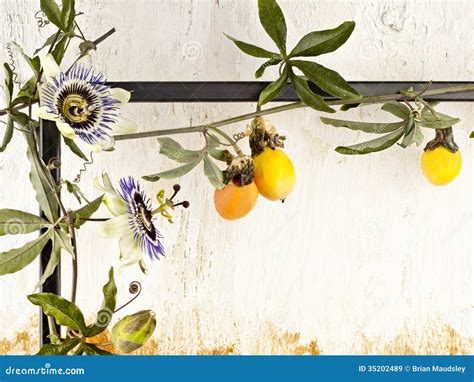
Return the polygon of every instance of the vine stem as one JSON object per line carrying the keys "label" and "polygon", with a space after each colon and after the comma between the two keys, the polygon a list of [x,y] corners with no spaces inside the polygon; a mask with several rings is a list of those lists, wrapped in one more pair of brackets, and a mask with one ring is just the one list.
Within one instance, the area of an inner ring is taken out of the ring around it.
{"label": "vine stem", "polygon": [[[217,127],[219,127],[261,116],[273,114],[301,108],[308,106],[301,102],[294,102],[288,104],[257,111],[206,124],[190,127],[186,127],[170,129],[156,130],[127,134],[117,135],[113,136],[116,141],[146,138],[177,134],[200,132],[207,128],[211,129],[222,135],[223,132]],[[334,106],[356,104],[374,104],[390,101],[415,100],[420,94],[416,92],[412,92],[407,94],[398,93],[379,96],[369,96],[356,99],[346,99],[330,100],[326,101],[327,104]],[[467,85],[451,86],[425,90],[423,96],[432,96],[453,93],[458,93],[474,91],[474,84]]]}

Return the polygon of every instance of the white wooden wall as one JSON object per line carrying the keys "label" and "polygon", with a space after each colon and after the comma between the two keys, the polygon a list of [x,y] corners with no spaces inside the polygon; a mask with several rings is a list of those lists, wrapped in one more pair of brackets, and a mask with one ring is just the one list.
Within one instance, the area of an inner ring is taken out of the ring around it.
{"label": "white wooden wall", "polygon": [[[339,144],[351,144],[367,138],[362,134],[321,125],[318,112],[299,110],[273,116],[269,119],[288,136],[288,150],[297,170],[297,187],[284,205],[261,199],[252,214],[239,222],[223,222],[213,210],[213,190],[199,169],[180,180],[183,195],[191,202],[191,209],[177,214],[175,225],[161,224],[168,257],[156,264],[148,277],[129,269],[120,276],[118,302],[128,301],[128,282],[139,279],[145,289],[139,299],[120,313],[127,314],[148,307],[157,312],[158,324],[153,340],[142,351],[153,354],[240,353],[249,354],[286,353],[363,354],[443,354],[472,352],[473,341],[472,315],[473,151],[468,136],[474,125],[474,103],[443,104],[442,111],[463,118],[454,132],[464,158],[463,171],[454,183],[441,189],[427,184],[419,170],[421,148],[395,149],[364,157],[343,157],[332,150]],[[256,1],[219,0],[156,1],[81,0],[76,8],[86,14],[78,19],[88,38],[94,39],[113,26],[118,32],[100,46],[94,58],[97,68],[106,72],[110,80],[251,80],[260,61],[240,53],[222,32],[272,49],[272,44],[258,23]],[[308,31],[333,27],[348,19],[358,24],[348,43],[335,53],[320,58],[320,62],[341,72],[349,80],[472,80],[474,76],[472,9],[469,1],[340,1],[280,0],[287,19],[290,46]],[[31,353],[37,350],[37,310],[24,297],[33,291],[39,272],[36,264],[16,274],[0,278],[0,353]],[[110,266],[118,264],[118,241],[96,237],[94,222],[80,232],[79,284],[78,303],[90,319],[101,303],[101,289]],[[254,110],[255,104],[132,104],[125,108],[143,130],[184,126],[220,119]],[[106,169],[114,180],[127,175],[139,176],[172,167],[173,163],[159,155],[155,139],[118,143],[114,153],[99,155],[80,183],[87,195],[93,197],[92,179]],[[28,170],[22,138],[18,134],[5,154],[0,155],[0,206],[36,211],[33,193],[25,182]],[[38,29],[33,16],[39,7],[37,0],[0,0],[0,26],[3,48],[10,39],[23,43],[29,53],[54,29]],[[371,105],[339,116],[367,120],[391,120]],[[81,163],[64,149],[63,175],[73,180]],[[70,261],[64,254],[63,293],[69,297]],[[22,244],[22,237],[0,238],[0,250]],[[178,136],[183,144],[193,148],[201,144],[196,136]],[[171,180],[145,186],[150,193],[172,186]],[[244,130],[245,122],[228,127],[229,133]],[[275,78],[275,70],[268,70],[264,80]],[[27,79],[27,68],[21,67],[20,80]],[[74,201],[66,194],[63,198],[74,206]],[[425,142],[432,138],[427,130]]]}

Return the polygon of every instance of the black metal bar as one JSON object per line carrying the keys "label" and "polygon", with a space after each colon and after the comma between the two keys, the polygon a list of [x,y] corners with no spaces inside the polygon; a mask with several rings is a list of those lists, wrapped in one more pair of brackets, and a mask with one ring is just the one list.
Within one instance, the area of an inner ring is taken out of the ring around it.
{"label": "black metal bar", "polygon": [[[51,158],[56,158],[60,159],[61,151],[60,133],[56,127],[55,122],[44,120],[40,120],[40,129],[39,146],[41,157],[47,165]],[[59,295],[61,290],[60,262],[53,273],[44,283],[41,288],[41,292],[47,292],[57,294]],[[46,315],[41,314],[40,323],[40,345],[51,342],[48,337],[49,333],[48,319]],[[40,276],[42,275],[51,257],[52,245],[51,241],[49,241],[42,251],[40,258]],[[57,181],[60,179],[60,168],[51,171],[54,180]],[[59,326],[56,326],[58,332],[59,334]]]}
{"label": "black metal bar", "polygon": [[[133,92],[131,102],[141,103],[190,102],[256,102],[260,93],[270,82],[245,82],[241,81],[235,82],[158,82],[128,81],[126,82],[109,82],[112,87],[120,87]],[[393,81],[349,82],[357,91],[366,96],[374,96],[397,93],[401,90],[411,86],[415,89],[420,89],[427,83],[417,81],[409,82]],[[455,93],[433,96],[426,96],[425,99],[429,101],[468,102],[474,102],[474,91],[461,93]],[[290,102],[299,100],[290,85],[288,84],[281,94],[274,101]],[[440,81],[431,83],[430,89],[446,86],[460,86],[472,84],[474,82],[454,82]],[[335,98],[313,85],[311,85],[313,91],[329,99]]]}

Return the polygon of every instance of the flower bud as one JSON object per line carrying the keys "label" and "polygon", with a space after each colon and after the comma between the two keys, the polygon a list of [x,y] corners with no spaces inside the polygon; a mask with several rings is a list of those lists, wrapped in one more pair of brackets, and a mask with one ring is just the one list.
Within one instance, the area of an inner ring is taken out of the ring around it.
{"label": "flower bud", "polygon": [[116,324],[114,326],[112,330],[112,341],[117,349],[121,352],[128,353],[140,348],[150,338],[154,331],[156,326],[156,322],[155,313],[150,310],[144,310],[125,317]]}

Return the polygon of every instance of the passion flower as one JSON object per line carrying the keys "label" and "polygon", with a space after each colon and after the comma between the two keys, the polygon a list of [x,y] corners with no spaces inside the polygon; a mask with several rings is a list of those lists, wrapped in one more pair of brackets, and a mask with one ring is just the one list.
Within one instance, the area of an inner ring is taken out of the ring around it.
{"label": "passion flower", "polygon": [[137,125],[132,121],[120,115],[119,108],[130,100],[130,92],[119,88],[111,88],[105,84],[105,77],[100,73],[95,73],[92,68],[88,68],[80,64],[76,64],[68,71],[62,72],[50,53],[42,59],[42,65],[47,81],[40,86],[40,99],[39,118],[55,121],[57,127],[64,137],[71,139],[77,137],[89,145],[95,151],[111,147],[113,143],[113,134],[123,134],[137,131]]}
{"label": "passion flower", "polygon": [[102,185],[98,179],[95,180],[95,187],[105,193],[104,199],[104,203],[114,216],[113,218],[101,224],[99,234],[104,237],[120,237],[120,257],[125,265],[132,265],[138,263],[143,271],[147,270],[144,254],[152,261],[159,259],[165,255],[164,248],[161,242],[163,237],[155,225],[155,217],[153,216],[151,202],[142,190],[139,183],[133,177],[122,178],[119,183],[119,192],[114,189],[108,175],[104,173],[102,177]]}

